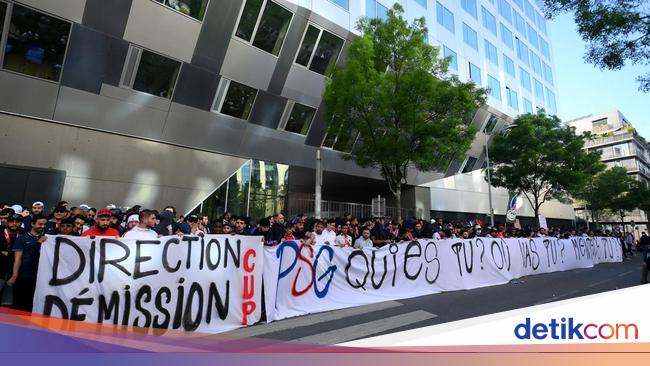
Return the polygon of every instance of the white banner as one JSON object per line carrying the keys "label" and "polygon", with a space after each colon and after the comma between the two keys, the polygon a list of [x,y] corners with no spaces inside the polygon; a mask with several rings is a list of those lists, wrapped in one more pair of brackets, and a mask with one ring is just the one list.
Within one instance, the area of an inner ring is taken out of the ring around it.
{"label": "white banner", "polygon": [[587,268],[599,263],[623,261],[619,239],[601,237],[597,238],[575,237],[570,239],[541,238],[527,239],[503,239],[479,238],[468,240],[451,239],[438,241],[423,239],[384,246],[380,249],[369,249],[359,250],[326,246],[304,246],[297,242],[285,242],[274,248],[265,248],[264,284],[267,320],[271,321],[311,313],[331,310],[389,300],[408,298],[441,292],[475,288],[506,283],[513,279],[524,276],[580,268]]}
{"label": "white banner", "polygon": [[168,329],[217,333],[260,321],[262,306],[262,275],[263,263],[261,237],[222,235],[209,235],[202,238],[197,236],[171,236],[148,240],[52,236],[42,245],[34,303],[34,312],[74,320],[155,328],[154,334],[162,334]]}

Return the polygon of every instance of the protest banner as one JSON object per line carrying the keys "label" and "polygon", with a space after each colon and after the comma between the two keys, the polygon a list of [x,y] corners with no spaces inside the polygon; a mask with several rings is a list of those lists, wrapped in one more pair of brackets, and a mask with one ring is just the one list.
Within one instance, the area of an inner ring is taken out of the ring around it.
{"label": "protest banner", "polygon": [[255,323],[260,320],[262,308],[262,278],[263,258],[261,237],[225,235],[209,235],[204,237],[192,236],[170,236],[152,240],[100,238],[84,238],[64,236],[52,236],[42,245],[34,303],[34,312],[67,319],[109,324],[135,326],[153,329],[153,334],[164,334],[167,329],[216,333]]}
{"label": "protest banner", "polygon": [[496,239],[488,238],[435,240],[425,239],[387,245],[379,249],[367,248],[360,250],[327,246],[306,246],[294,241],[284,242],[278,246],[264,249],[264,269],[263,273],[267,320],[272,321],[305,314],[331,310],[383,301],[401,299],[443,292],[502,284],[523,276],[580,268],[588,268],[602,262],[622,262],[620,241],[616,238],[596,237],[574,237],[569,239],[541,238]]}

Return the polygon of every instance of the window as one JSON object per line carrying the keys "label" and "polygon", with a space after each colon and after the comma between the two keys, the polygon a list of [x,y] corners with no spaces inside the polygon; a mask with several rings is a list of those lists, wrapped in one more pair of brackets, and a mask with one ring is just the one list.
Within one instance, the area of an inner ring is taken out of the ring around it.
{"label": "window", "polygon": [[498,7],[499,14],[509,22],[512,23],[512,11],[509,3],[505,0],[499,0]]}
{"label": "window", "polygon": [[523,10],[524,9],[523,0],[512,0],[514,4],[516,4],[519,8]]}
{"label": "window", "polygon": [[416,2],[417,3],[426,9],[427,7],[427,0],[415,0]]}
{"label": "window", "polygon": [[484,129],[483,128],[484,133],[488,134],[492,132],[496,126],[498,119],[496,116],[492,115],[491,114],[488,120]]}
{"label": "window", "polygon": [[507,97],[508,106],[518,111],[518,96],[516,92],[508,87],[506,87],[506,91]]}
{"label": "window", "polygon": [[377,18],[386,21],[388,18],[388,8],[387,8],[375,0],[366,0],[366,17],[370,19]]}
{"label": "window", "polygon": [[315,72],[324,75],[328,75],[337,60],[344,43],[343,39],[327,31],[318,28],[310,24],[304,37],[296,58],[296,63],[304,66]]}
{"label": "window", "polygon": [[122,86],[160,97],[167,98],[171,98],[181,66],[181,62],[169,58],[138,47],[132,46],[129,51],[122,78]]}
{"label": "window", "polygon": [[499,80],[495,78],[490,75],[488,75],[488,86],[489,94],[495,98],[501,101],[500,84]]}
{"label": "window", "polygon": [[454,70],[458,70],[457,61],[457,54],[452,50],[445,46],[443,46],[443,55],[445,58],[450,57],[451,59],[449,65],[450,68]]}
{"label": "window", "polygon": [[208,0],[181,1],[175,0],[155,0],[158,2],[174,10],[198,20],[202,21],[208,4]]}
{"label": "window", "polygon": [[[2,36],[4,27],[4,22],[6,15],[7,4],[3,2],[0,2],[0,41],[2,40]],[[0,54],[0,58],[1,60],[1,56]]]}
{"label": "window", "polygon": [[516,78],[514,62],[511,58],[510,59],[507,55],[503,54],[504,64],[504,69],[506,73],[510,75],[514,78]]}
{"label": "window", "polygon": [[478,86],[482,85],[481,84],[481,72],[480,68],[470,62],[469,65],[469,73],[470,79]]}
{"label": "window", "polygon": [[468,173],[474,170],[474,167],[477,161],[477,158],[473,157],[469,156],[471,157],[468,157],[465,163],[463,168],[462,173]]}
{"label": "window", "polygon": [[327,133],[324,139],[322,146],[343,152],[351,152],[358,138],[359,134],[353,135],[355,134],[345,133],[347,131],[340,131],[336,134]]}
{"label": "window", "polygon": [[515,11],[513,11],[513,15],[515,27],[515,29],[523,35],[525,36],[526,34],[526,23],[524,19],[521,15]]}
{"label": "window", "polygon": [[529,42],[537,49],[539,49],[539,46],[538,35],[534,28],[529,24],[527,22],[527,33]]}
{"label": "window", "polygon": [[478,44],[477,33],[470,27],[467,24],[463,23],[463,38],[464,42],[473,48],[478,51]]}
{"label": "window", "polygon": [[484,40],[486,58],[493,63],[498,66],[498,58],[497,51],[496,47],[487,40]]}
{"label": "window", "polygon": [[455,33],[454,20],[454,16],[452,12],[441,4],[440,2],[436,2],[437,22],[441,25],[447,29],[452,33]]}
{"label": "window", "polygon": [[544,78],[549,84],[553,85],[553,78],[552,71],[550,67],[550,66],[545,63],[543,63],[543,70]]}
{"label": "window", "polygon": [[328,0],[331,2],[347,10],[349,9],[349,0]]}
{"label": "window", "polygon": [[476,0],[461,0],[461,7],[467,12],[475,18],[477,18],[477,4]]}
{"label": "window", "polygon": [[557,109],[555,95],[550,89],[546,88],[547,102],[548,112],[552,115],[556,115],[557,113]]}
{"label": "window", "polygon": [[302,135],[306,135],[310,127],[316,113],[316,109],[302,104],[293,102],[289,102],[288,108],[290,108],[290,112],[284,124],[283,129],[287,131],[297,133]]}
{"label": "window", "polygon": [[223,79],[220,90],[217,94],[217,101],[221,101],[220,105],[217,105],[215,109],[223,114],[242,119],[247,120],[250,114],[255,99],[257,94],[257,89],[252,88],[234,81]]}
{"label": "window", "polygon": [[540,45],[540,49],[542,54],[546,59],[550,60],[550,50],[549,45],[543,38],[539,37]]}
{"label": "window", "polygon": [[516,42],[516,47],[518,58],[527,65],[529,65],[529,54],[528,47],[517,37],[515,38]]}
{"label": "window", "polygon": [[603,118],[601,119],[592,121],[592,128],[594,127],[598,127],[607,126],[608,122],[608,118]]}
{"label": "window", "polygon": [[537,25],[540,30],[545,34],[547,34],[546,20],[542,14],[538,13],[537,14],[536,19],[537,17]]}
{"label": "window", "polygon": [[501,33],[501,39],[504,44],[510,48],[514,50],[514,44],[513,33],[502,23],[500,23]]}
{"label": "window", "polygon": [[525,98],[522,98],[523,104],[523,109],[524,113],[528,113],[532,114],[533,112],[533,107],[531,101]]}
{"label": "window", "polygon": [[526,15],[531,21],[535,22],[536,20],[536,12],[533,6],[530,1],[526,0],[525,3],[525,11]]}
{"label": "window", "polygon": [[535,92],[535,96],[543,102],[544,102],[545,98],[544,97],[544,89],[543,84],[539,81],[537,79],[533,78]]}
{"label": "window", "polygon": [[488,10],[483,7],[482,8],[482,14],[483,26],[491,32],[496,36],[497,34],[496,19],[493,14],[491,14]]}
{"label": "window", "polygon": [[[59,82],[70,32],[71,24],[67,22],[17,4],[13,4],[13,10],[10,17],[9,31],[4,49],[3,68],[9,70],[36,77]],[[6,12],[6,4],[2,3],[1,14]]]}
{"label": "window", "polygon": [[240,38],[250,43],[254,46],[274,55],[278,55],[290,24],[293,14],[281,6],[272,1],[266,0],[247,0],[243,9],[235,35]]}
{"label": "window", "polygon": [[532,92],[532,86],[531,77],[529,73],[521,67],[519,68],[520,72],[521,86],[525,89]]}
{"label": "window", "polygon": [[531,51],[530,53],[531,57],[531,64],[534,72],[541,76],[543,71],[542,70],[541,61],[538,55],[535,53]]}

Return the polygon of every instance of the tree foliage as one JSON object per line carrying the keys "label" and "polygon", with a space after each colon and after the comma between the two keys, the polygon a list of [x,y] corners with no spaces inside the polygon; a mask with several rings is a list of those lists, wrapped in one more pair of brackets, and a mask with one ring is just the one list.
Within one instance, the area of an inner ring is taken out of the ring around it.
{"label": "tree foliage", "polygon": [[399,209],[402,185],[406,182],[409,168],[416,168],[422,171],[444,169],[452,159],[459,158],[468,150],[476,132],[469,124],[474,112],[485,103],[485,90],[479,89],[472,83],[463,83],[455,76],[450,76],[446,73],[449,60],[441,59],[437,50],[426,42],[427,29],[423,18],[417,19],[410,25],[403,17],[403,8],[397,3],[388,13],[387,21],[362,19],[356,25],[362,34],[351,43],[346,64],[335,68],[324,92],[325,116],[328,126],[328,138],[338,136],[337,141],[348,141],[350,144],[338,144],[340,149],[344,146],[343,158],[353,160],[360,166],[379,168],[390,189],[396,197]]}
{"label": "tree foliage", "polygon": [[[588,44],[585,60],[601,68],[616,70],[620,69],[627,63],[643,65],[650,65],[650,8],[647,0],[544,0],[547,15],[551,17],[560,13],[567,12],[573,13],[580,35]],[[650,91],[650,72],[640,76],[636,79],[640,84],[639,90]]]}
{"label": "tree foliage", "polygon": [[634,181],[627,173],[627,169],[620,167],[615,167],[588,178],[584,186],[574,193],[574,197],[584,202],[587,208],[591,213],[592,218],[598,223],[600,217],[604,211],[612,211],[618,215],[621,208],[630,210],[634,209],[635,204],[633,200],[634,195],[626,195]]}
{"label": "tree foliage", "polygon": [[493,164],[490,168],[492,185],[506,188],[526,197],[537,217],[541,206],[550,199],[556,199],[567,203],[569,194],[580,192],[582,186],[587,182],[589,177],[604,169],[604,165],[600,162],[600,155],[596,153],[588,153],[583,149],[586,135],[576,135],[574,127],[562,126],[560,121],[556,116],[550,117],[540,113],[522,115],[514,121],[516,128],[511,129],[507,134],[497,135],[490,148],[490,157]]}

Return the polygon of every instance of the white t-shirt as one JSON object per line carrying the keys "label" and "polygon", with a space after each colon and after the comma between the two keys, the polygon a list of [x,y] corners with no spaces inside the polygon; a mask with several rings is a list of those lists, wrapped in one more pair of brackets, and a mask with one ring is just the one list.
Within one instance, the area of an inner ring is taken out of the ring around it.
{"label": "white t-shirt", "polygon": [[351,236],[342,234],[341,234],[336,237],[335,241],[335,245],[341,247],[348,247],[352,246],[352,240]]}
{"label": "white t-shirt", "polygon": [[158,238],[158,234],[154,230],[141,228],[139,226],[135,226],[135,227],[128,231],[123,235],[123,238],[132,239],[150,240],[154,240]]}
{"label": "white t-shirt", "polygon": [[367,247],[371,248],[373,247],[373,243],[371,239],[370,238],[366,239],[362,236],[358,238],[357,238],[355,242],[353,247],[356,249],[362,249]]}
{"label": "white t-shirt", "polygon": [[325,229],[320,235],[315,232],[313,233],[314,237],[314,244],[317,245],[335,245],[336,235],[335,231],[332,231]]}

